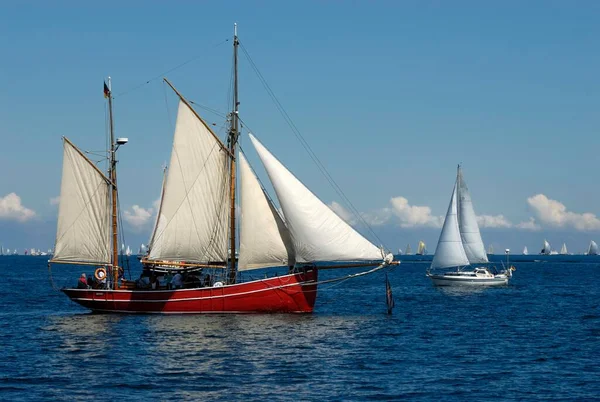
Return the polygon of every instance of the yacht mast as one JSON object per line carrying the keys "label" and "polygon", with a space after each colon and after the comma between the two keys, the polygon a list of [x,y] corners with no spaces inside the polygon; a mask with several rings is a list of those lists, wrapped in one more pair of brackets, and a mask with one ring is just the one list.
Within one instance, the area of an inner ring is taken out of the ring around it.
{"label": "yacht mast", "polygon": [[111,199],[112,203],[112,244],[113,248],[112,253],[112,270],[113,288],[116,289],[118,285],[118,229],[117,225],[118,221],[117,210],[116,163],[116,146],[114,136],[114,125],[113,118],[112,95],[111,80],[108,76],[108,90],[107,94],[109,111],[110,148],[110,174],[109,176],[111,181],[112,193]]}
{"label": "yacht mast", "polygon": [[235,207],[236,197],[235,193],[236,187],[236,171],[235,148],[239,135],[239,129],[238,108],[239,104],[238,97],[238,49],[237,24],[234,24],[234,38],[233,42],[234,58],[234,74],[233,97],[233,105],[231,117],[228,144],[231,156],[230,163],[230,251],[229,255],[230,263],[230,268],[228,278],[228,283],[235,283],[236,279],[236,265],[235,256],[236,252],[235,221]]}

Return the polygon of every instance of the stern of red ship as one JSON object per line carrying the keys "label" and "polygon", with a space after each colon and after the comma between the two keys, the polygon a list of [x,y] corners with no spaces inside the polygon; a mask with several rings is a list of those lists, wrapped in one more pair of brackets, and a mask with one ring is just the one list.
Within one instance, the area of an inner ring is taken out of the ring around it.
{"label": "stern of red ship", "polygon": [[314,268],[303,272],[218,287],[209,287],[189,289],[166,290],[118,289],[61,289],[71,300],[95,312],[120,313],[167,313],[180,314],[189,313],[193,314],[204,313],[312,313],[316,299],[318,270]]}

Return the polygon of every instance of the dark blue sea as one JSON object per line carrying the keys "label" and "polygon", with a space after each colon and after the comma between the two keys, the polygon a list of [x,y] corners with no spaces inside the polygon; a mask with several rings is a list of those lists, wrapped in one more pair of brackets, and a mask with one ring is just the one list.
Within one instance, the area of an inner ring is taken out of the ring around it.
{"label": "dark blue sea", "polygon": [[[0,333],[0,399],[10,401],[33,400],[234,400],[255,401],[278,400],[391,400],[408,398],[418,400],[600,400],[600,258],[558,259],[536,262],[519,262],[511,284],[507,287],[457,290],[433,287],[425,276],[428,261],[406,261],[389,274],[396,305],[391,317],[386,314],[384,277],[381,273],[320,288],[314,315],[186,315],[176,316],[91,314],[54,290],[49,280],[45,257],[0,257],[1,306]],[[75,284],[81,268],[54,266],[52,274],[57,285]],[[321,278],[348,272],[325,271]]]}

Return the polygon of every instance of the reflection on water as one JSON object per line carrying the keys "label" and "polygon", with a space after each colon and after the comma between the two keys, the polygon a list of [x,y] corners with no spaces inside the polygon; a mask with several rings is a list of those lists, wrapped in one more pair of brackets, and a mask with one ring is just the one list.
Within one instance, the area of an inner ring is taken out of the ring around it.
{"label": "reflection on water", "polygon": [[484,286],[436,286],[435,289],[439,292],[445,295],[450,296],[461,297],[484,293],[486,291],[493,291],[493,288]]}

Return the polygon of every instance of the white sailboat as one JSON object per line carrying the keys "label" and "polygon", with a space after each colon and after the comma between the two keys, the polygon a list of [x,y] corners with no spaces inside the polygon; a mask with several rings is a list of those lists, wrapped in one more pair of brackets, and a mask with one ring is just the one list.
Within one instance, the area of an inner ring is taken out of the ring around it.
{"label": "white sailboat", "polygon": [[598,246],[595,241],[591,240],[588,248],[587,255],[598,255]]}
{"label": "white sailboat", "polygon": [[567,255],[568,253],[566,243],[563,243],[562,248],[561,246],[560,254],[563,255]]}
{"label": "white sailboat", "polygon": [[426,246],[425,242],[423,241],[419,241],[418,248],[416,255],[424,255],[427,253]]}
{"label": "white sailboat", "polygon": [[551,246],[547,240],[545,238],[544,240],[544,244],[541,251],[540,250],[540,254],[544,255],[548,255],[552,254],[552,251]]}
{"label": "white sailboat", "polygon": [[494,253],[494,248],[492,244],[490,244],[488,248],[487,254],[489,255],[493,255]]}
{"label": "white sailboat", "polygon": [[528,250],[526,246],[525,246],[523,250],[523,255],[528,255]]}
{"label": "white sailboat", "polygon": [[[488,263],[488,259],[478,226],[470,195],[462,175],[462,171],[459,165],[455,184],[446,216],[432,263],[427,275],[436,286],[482,285],[506,285],[512,275],[512,267],[498,274],[492,272],[486,267],[482,266],[469,270],[463,269],[473,264],[483,264]],[[441,273],[434,273],[434,270],[440,270],[454,268],[454,270]]]}
{"label": "white sailboat", "polygon": [[132,252],[129,246],[127,246],[125,253],[125,254],[127,257],[131,256]]}
{"label": "white sailboat", "polygon": [[410,244],[407,244],[404,254],[406,255],[410,255],[412,254],[412,250]]}

